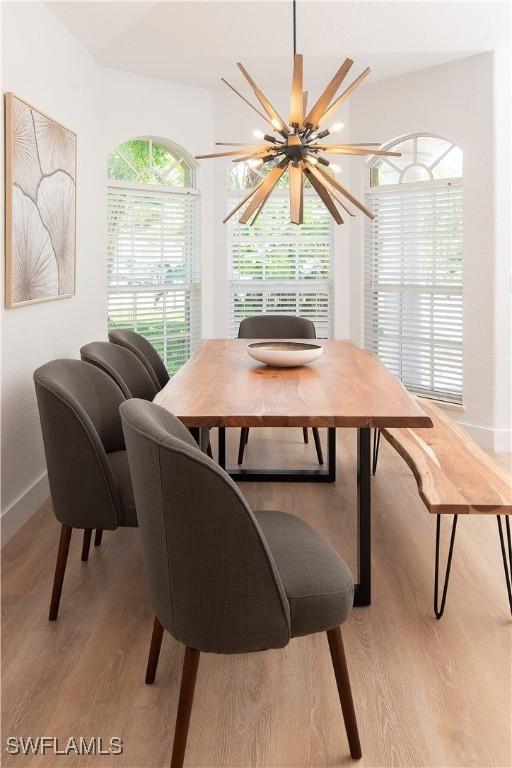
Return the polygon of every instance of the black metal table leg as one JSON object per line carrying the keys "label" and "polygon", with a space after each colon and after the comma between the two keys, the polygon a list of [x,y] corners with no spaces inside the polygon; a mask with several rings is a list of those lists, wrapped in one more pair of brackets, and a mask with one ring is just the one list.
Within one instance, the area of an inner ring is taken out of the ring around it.
{"label": "black metal table leg", "polygon": [[328,482],[335,482],[336,478],[336,428],[328,428]]}
{"label": "black metal table leg", "polygon": [[218,462],[221,468],[225,469],[226,465],[226,442],[225,427],[218,427]]}
{"label": "black metal table leg", "polygon": [[367,606],[371,604],[371,432],[370,428],[359,428],[357,439],[357,514],[358,582],[355,586],[354,606]]}
{"label": "black metal table leg", "polygon": [[512,576],[512,547],[510,525],[508,516],[505,516],[506,533],[507,537],[508,553],[508,564],[507,561],[507,555],[502,528],[501,517],[497,515],[498,528],[505,575],[509,604],[511,613],[512,615],[512,592],[511,588]]}
{"label": "black metal table leg", "polygon": [[[261,469],[233,468],[227,470],[231,478],[238,482],[313,482],[333,483],[336,479],[336,428],[328,427],[328,463],[327,468],[311,469]],[[219,465],[226,469],[225,461],[225,428],[219,428]]]}
{"label": "black metal table leg", "polygon": [[434,611],[437,619],[441,618],[444,612],[447,594],[455,538],[458,516],[454,514],[450,540],[448,556],[442,596],[440,608],[438,602],[439,566],[439,560],[441,515],[437,514],[436,531],[435,567],[434,592]]}

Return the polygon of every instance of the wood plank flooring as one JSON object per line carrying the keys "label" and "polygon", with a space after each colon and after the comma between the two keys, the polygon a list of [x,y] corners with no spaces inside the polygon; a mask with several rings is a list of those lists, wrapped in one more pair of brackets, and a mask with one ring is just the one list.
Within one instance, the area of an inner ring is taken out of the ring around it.
{"label": "wood plank flooring", "polygon": [[[354,610],[343,631],[363,751],[361,766],[457,767],[511,766],[511,618],[509,613],[495,517],[460,518],[445,616],[439,623],[433,616],[432,601],[435,518],[425,511],[409,468],[385,441],[381,441],[379,468],[373,483],[373,606]],[[144,676],[153,618],[145,589],[137,530],[106,531],[101,548],[92,548],[88,564],[80,561],[81,535],[73,535],[58,622],[49,625],[47,617],[59,530],[48,501],[3,549],[2,694],[2,766],[24,766],[156,768],[169,765],[183,649],[166,633],[155,685],[145,686]],[[185,766],[270,766],[287,768],[344,766],[351,763],[325,634],[292,640],[285,650],[229,657],[201,655]],[[243,484],[242,489],[255,509],[280,509],[300,515],[331,542],[355,572],[355,431],[338,430],[338,479],[336,485]],[[315,466],[314,444],[303,445],[301,429],[252,430],[246,452],[247,466]],[[57,736],[63,744],[71,737],[122,737],[124,750],[121,756],[9,756],[4,749],[7,736]],[[228,457],[235,462],[239,430],[228,430]]]}

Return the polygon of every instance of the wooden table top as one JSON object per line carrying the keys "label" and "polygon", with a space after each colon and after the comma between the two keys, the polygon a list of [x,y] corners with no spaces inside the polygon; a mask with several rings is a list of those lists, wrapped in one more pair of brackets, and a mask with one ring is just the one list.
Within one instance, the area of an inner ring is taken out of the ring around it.
{"label": "wooden table top", "polygon": [[156,396],[153,401],[173,413],[188,426],[236,427],[247,426],[388,427],[397,426],[432,427],[431,420],[400,383],[380,362],[375,355],[347,341],[333,340],[318,340],[324,350],[320,358],[308,366],[284,369],[267,367],[250,358],[246,351],[248,340],[207,340],[200,343],[191,358]]}

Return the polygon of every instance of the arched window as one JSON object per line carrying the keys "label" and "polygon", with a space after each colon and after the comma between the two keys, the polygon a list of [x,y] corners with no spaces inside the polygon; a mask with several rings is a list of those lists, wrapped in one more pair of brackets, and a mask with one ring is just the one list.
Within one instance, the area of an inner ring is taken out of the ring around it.
{"label": "arched window", "polygon": [[[230,287],[229,331],[231,336],[237,336],[240,321],[248,316],[265,313],[299,315],[314,321],[318,337],[325,338],[332,335],[334,319],[332,257],[333,220],[307,180],[304,192],[304,222],[301,226],[290,223],[288,176],[285,172],[253,226],[239,224],[242,209],[230,218],[228,234],[229,283]],[[267,166],[261,171],[244,162],[233,164],[228,173],[228,211],[268,172]]]}
{"label": "arched window", "polygon": [[401,157],[384,157],[371,164],[371,172],[370,183],[372,187],[385,185],[458,178],[462,178],[462,151],[455,145],[439,137],[431,135],[412,135],[391,143],[385,147],[401,153]]}
{"label": "arched window", "polygon": [[462,349],[463,337],[462,287],[463,261],[462,212],[462,151],[452,143],[434,135],[409,135],[389,143],[384,148],[401,152],[401,156],[369,159],[369,182],[366,192],[366,202],[377,218],[366,225],[365,242],[365,342],[411,391],[437,399],[458,403],[462,403],[463,369]]}
{"label": "arched window", "polygon": [[118,146],[108,157],[108,178],[112,180],[148,184],[193,188],[195,184],[194,161],[188,157],[184,150],[171,142],[149,138],[142,138],[128,141]]}
{"label": "arched window", "polygon": [[160,353],[169,371],[174,373],[187,360],[200,334],[200,305],[199,194],[195,187],[195,161],[181,148],[166,139],[137,138],[119,145],[108,157],[108,328],[130,328],[147,337]]}

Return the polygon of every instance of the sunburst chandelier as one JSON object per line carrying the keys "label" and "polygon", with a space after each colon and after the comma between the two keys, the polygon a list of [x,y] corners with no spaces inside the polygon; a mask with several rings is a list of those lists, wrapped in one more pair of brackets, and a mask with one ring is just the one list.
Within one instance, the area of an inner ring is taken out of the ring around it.
{"label": "sunburst chandelier", "polygon": [[[355,216],[343,200],[350,203],[371,219],[375,216],[325,169],[331,163],[324,155],[352,155],[359,156],[374,155],[399,156],[400,153],[375,149],[380,143],[367,142],[356,144],[328,144],[319,142],[344,126],[340,122],[328,128],[321,128],[371,72],[369,66],[336,98],[338,91],[354,62],[346,58],[311,109],[307,111],[307,91],[303,91],[303,55],[296,53],[296,17],[295,0],[293,0],[293,37],[294,59],[289,120],[285,121],[264,94],[241,63],[237,65],[263,108],[263,113],[222,77],[222,81],[265,121],[271,126],[273,134],[255,131],[255,136],[267,143],[261,144],[247,144],[243,142],[216,142],[217,145],[240,148],[206,155],[197,155],[196,159],[232,157],[235,163],[247,161],[253,169],[259,169],[262,178],[225,218],[223,223],[248,202],[239,220],[242,224],[254,224],[269,197],[287,169],[289,177],[290,215],[292,223],[299,224],[303,223],[303,189],[306,178],[338,224],[344,224],[337,205],[351,216]],[[333,171],[339,170],[336,166],[330,165]],[[263,167],[269,170],[263,177]]]}

